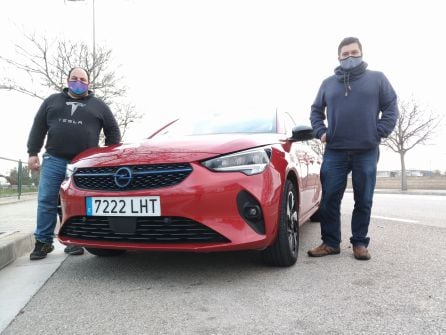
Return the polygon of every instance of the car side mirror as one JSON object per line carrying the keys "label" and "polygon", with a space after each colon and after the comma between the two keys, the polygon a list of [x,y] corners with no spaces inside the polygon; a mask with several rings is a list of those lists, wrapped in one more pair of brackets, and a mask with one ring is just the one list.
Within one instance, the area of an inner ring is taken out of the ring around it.
{"label": "car side mirror", "polygon": [[305,141],[309,140],[314,139],[313,131],[312,127],[304,125],[299,125],[301,126],[297,126],[293,127],[292,132],[292,137],[289,139],[292,141]]}

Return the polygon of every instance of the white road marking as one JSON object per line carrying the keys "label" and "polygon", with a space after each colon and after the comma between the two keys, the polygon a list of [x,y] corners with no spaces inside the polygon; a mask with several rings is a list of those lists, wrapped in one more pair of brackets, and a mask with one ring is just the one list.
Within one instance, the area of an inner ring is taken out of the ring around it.
{"label": "white road marking", "polygon": [[373,216],[373,215],[370,217],[377,219],[381,219],[395,221],[402,222],[413,223],[417,223],[420,221],[405,219],[395,218],[380,216]]}

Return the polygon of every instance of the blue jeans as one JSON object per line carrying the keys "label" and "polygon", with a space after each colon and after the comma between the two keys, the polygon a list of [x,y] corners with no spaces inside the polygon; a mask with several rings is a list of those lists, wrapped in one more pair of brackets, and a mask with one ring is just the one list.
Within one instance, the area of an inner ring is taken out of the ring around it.
{"label": "blue jeans", "polygon": [[370,220],[373,196],[376,180],[377,163],[379,158],[379,147],[369,150],[338,150],[326,149],[324,155],[321,171],[322,195],[320,211],[322,240],[326,245],[337,248],[341,242],[341,228],[340,209],[341,203],[346,187],[348,174],[352,171],[352,181],[355,205],[352,215],[351,228],[352,235],[350,241],[353,246],[362,245],[367,247],[371,238],[367,237]]}
{"label": "blue jeans", "polygon": [[38,193],[37,224],[35,232],[35,238],[41,242],[48,243],[52,243],[57,220],[57,215],[58,197],[61,184],[65,177],[66,167],[69,161],[58,158],[45,153],[42,160]]}

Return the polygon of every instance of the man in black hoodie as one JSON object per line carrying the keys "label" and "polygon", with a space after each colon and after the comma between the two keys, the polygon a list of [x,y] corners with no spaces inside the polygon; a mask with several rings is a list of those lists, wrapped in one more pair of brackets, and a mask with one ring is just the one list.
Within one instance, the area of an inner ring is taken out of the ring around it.
{"label": "man in black hoodie", "polygon": [[367,236],[375,184],[380,140],[388,136],[394,129],[398,116],[397,97],[391,85],[383,73],[367,70],[367,64],[362,59],[362,45],[356,37],[347,37],[338,46],[338,58],[340,65],[335,70],[335,75],[324,80],[312,106],[310,118],[315,136],[326,144],[321,171],[322,195],[320,211],[322,244],[308,251],[309,256],[318,257],[340,253],[341,232],[340,211],[341,202],[346,186],[348,175],[351,171],[355,204],[351,224],[352,234],[350,241],[353,246],[354,258],[367,261],[371,257],[367,248],[370,240]]}
{"label": "man in black hoodie", "polygon": [[[88,90],[90,80],[88,72],[82,68],[76,67],[69,71],[66,88],[60,93],[53,94],[43,101],[35,117],[28,140],[28,151],[29,155],[28,166],[33,171],[40,171],[40,177],[38,195],[37,224],[35,232],[36,241],[34,250],[30,255],[31,260],[42,259],[54,249],[53,244],[54,229],[56,225],[59,188],[64,179],[67,165],[77,154],[89,148],[98,146],[100,133],[103,129],[105,136],[105,145],[118,144],[121,139],[120,131],[117,122],[108,106],[101,100],[95,97],[93,93]],[[83,254],[83,248],[75,246],[67,246],[64,251],[69,254]],[[46,137],[47,138],[45,147],[46,151],[42,156],[43,160],[41,165],[38,156]]]}

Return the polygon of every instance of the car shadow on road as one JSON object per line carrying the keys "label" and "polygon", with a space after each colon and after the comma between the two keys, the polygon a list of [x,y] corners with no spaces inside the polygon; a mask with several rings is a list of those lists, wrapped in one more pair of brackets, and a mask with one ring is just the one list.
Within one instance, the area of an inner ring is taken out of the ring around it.
{"label": "car shadow on road", "polygon": [[191,252],[153,252],[131,251],[115,257],[98,257],[87,252],[82,256],[76,256],[68,257],[63,266],[67,280],[82,280],[86,279],[91,282],[100,281],[106,278],[110,281],[152,283],[171,281],[186,283],[199,283],[204,280],[208,284],[213,282],[217,284],[245,278],[252,281],[261,280],[266,276],[270,276],[274,279],[289,273],[297,271],[312,265],[306,254],[308,242],[312,240],[314,233],[319,231],[318,225],[311,224],[301,230],[298,262],[292,267],[277,267],[269,266],[264,263],[261,251],[236,251],[203,253]]}
{"label": "car shadow on road", "polygon": [[262,282],[266,276],[274,280],[291,272],[298,271],[300,267],[307,266],[301,258],[306,258],[304,250],[300,250],[300,255],[297,263],[290,267],[275,267],[266,265],[263,261],[261,251],[237,251],[204,253],[182,252],[131,252],[115,257],[100,257],[92,255],[87,252],[82,256],[74,256],[67,258],[63,267],[66,280],[75,282],[79,281],[93,283],[105,280],[111,283],[139,283],[146,286],[149,282],[150,286],[169,283],[174,286],[178,285],[197,286],[204,284],[209,285],[220,285],[237,281],[243,281]]}

